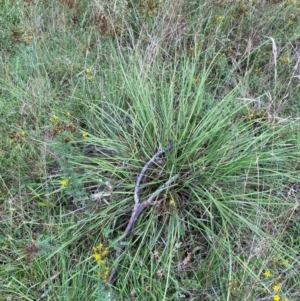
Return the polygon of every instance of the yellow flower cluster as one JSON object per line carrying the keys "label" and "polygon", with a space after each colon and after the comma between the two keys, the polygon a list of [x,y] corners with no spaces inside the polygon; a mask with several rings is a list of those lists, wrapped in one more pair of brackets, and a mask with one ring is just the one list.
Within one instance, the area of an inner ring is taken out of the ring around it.
{"label": "yellow flower cluster", "polygon": [[93,77],[91,69],[87,68],[85,69],[85,73],[87,77],[88,81],[93,81],[94,77]]}
{"label": "yellow flower cluster", "polygon": [[169,204],[169,205],[172,210],[176,210],[176,204],[174,200],[172,199],[170,199]]}
{"label": "yellow flower cluster", "polygon": [[287,267],[289,264],[289,260],[287,259],[283,259],[282,260],[281,255],[276,255],[278,256],[274,256],[272,262],[274,266],[279,267]]}
{"label": "yellow flower cluster", "polygon": [[[273,301],[278,301],[282,300],[281,297],[277,294],[276,293],[273,297]],[[289,301],[288,298],[284,298],[283,301]]]}
{"label": "yellow flower cluster", "polygon": [[109,248],[104,246],[101,242],[99,245],[93,248],[93,256],[99,266],[100,266],[101,270],[98,274],[99,278],[100,277],[106,282],[108,281],[109,273],[109,268],[105,259],[106,255],[107,256]]}
{"label": "yellow flower cluster", "polygon": [[21,132],[17,132],[11,135],[10,136],[11,141],[14,145],[14,147],[16,150],[20,150],[21,149],[21,145],[25,143],[27,135],[27,133],[23,130],[19,131]]}
{"label": "yellow flower cluster", "polygon": [[273,296],[273,300],[276,301],[280,301],[281,298],[279,298],[281,297],[277,294]]}
{"label": "yellow flower cluster", "polygon": [[52,124],[52,128],[50,130],[50,134],[53,138],[61,134],[64,134],[64,142],[66,143],[71,141],[73,137],[73,133],[78,131],[78,128],[72,123],[71,118],[72,115],[70,111],[66,111],[67,121],[63,120],[64,119],[60,120],[56,115],[52,115],[51,120]]}
{"label": "yellow flower cluster", "polygon": [[238,289],[238,283],[237,278],[236,280],[235,278],[231,280],[230,283],[230,287],[233,292],[236,292]]}
{"label": "yellow flower cluster", "polygon": [[62,188],[64,188],[68,185],[69,179],[64,179],[60,181],[61,187]]}
{"label": "yellow flower cluster", "polygon": [[278,292],[281,286],[281,284],[279,283],[275,283],[273,286],[273,288],[274,292]]}
{"label": "yellow flower cluster", "polygon": [[32,40],[33,38],[33,36],[29,34],[24,34],[22,38],[22,40],[25,44],[26,43]]}
{"label": "yellow flower cluster", "polygon": [[81,134],[82,138],[85,138],[89,135],[85,132],[82,132],[82,136]]}
{"label": "yellow flower cluster", "polygon": [[249,116],[247,116],[249,120],[253,120],[261,118],[262,116],[260,112],[258,110],[250,108],[251,107],[247,107],[248,115]]}
{"label": "yellow flower cluster", "polygon": [[[281,279],[276,278],[276,281],[273,282],[272,287],[274,293],[273,297],[273,301],[288,301],[288,298],[282,298],[279,293],[282,287],[282,281],[284,277],[283,275],[279,278]],[[273,257],[272,264],[276,271],[277,269],[277,267],[287,267],[289,262],[288,259],[283,259],[282,260],[281,255],[276,255],[278,256]],[[272,278],[273,274],[270,270],[265,270],[263,273],[264,277],[268,278]],[[276,274],[279,272],[275,271],[275,275]]]}
{"label": "yellow flower cluster", "polygon": [[292,60],[289,56],[285,56],[280,58],[280,62],[283,63],[288,64],[292,62]]}
{"label": "yellow flower cluster", "polygon": [[33,31],[34,31],[33,27],[26,28],[27,27],[23,26],[23,25],[13,29],[12,32],[13,37],[15,41],[27,43],[32,40],[33,40]]}
{"label": "yellow flower cluster", "polygon": [[59,120],[59,118],[55,115],[53,115],[51,119],[52,121],[52,123],[56,124]]}

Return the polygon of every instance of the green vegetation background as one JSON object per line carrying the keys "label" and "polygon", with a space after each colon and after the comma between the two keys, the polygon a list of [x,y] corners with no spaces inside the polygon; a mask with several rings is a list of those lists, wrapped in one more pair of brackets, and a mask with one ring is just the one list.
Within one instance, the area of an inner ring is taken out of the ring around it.
{"label": "green vegetation background", "polygon": [[[298,0],[240,1],[180,1],[89,0],[16,1],[0,0],[0,128],[0,207],[1,217],[0,240],[0,300],[237,300],[300,300],[299,256],[299,199],[300,195],[299,164],[300,4]],[[123,242],[120,257],[117,252],[121,238],[132,214],[137,178],[148,160],[160,149],[167,149],[147,170],[138,189],[140,202],[145,201],[163,185],[174,179],[140,215],[129,234]],[[107,281],[113,268],[117,271],[112,281]]]}

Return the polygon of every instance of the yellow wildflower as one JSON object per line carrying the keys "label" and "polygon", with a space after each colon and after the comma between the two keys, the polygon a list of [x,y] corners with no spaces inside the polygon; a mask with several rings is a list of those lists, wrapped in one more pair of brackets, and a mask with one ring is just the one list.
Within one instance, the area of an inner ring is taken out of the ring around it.
{"label": "yellow wildflower", "polygon": [[105,256],[107,255],[108,251],[108,247],[104,247],[102,243],[99,244],[99,245],[93,248],[93,252],[94,252],[93,256],[99,266],[100,266],[101,270],[102,271],[98,272],[98,276],[102,278],[105,282],[108,280],[109,274],[109,269],[105,260]]}
{"label": "yellow wildflower", "polygon": [[219,21],[221,21],[224,17],[222,15],[218,15],[217,17],[216,15],[216,19]]}
{"label": "yellow wildflower", "polygon": [[176,205],[174,200],[172,198],[169,202],[170,207],[174,209],[176,208]]}
{"label": "yellow wildflower", "polygon": [[66,114],[69,119],[71,117],[71,113],[68,111]]}
{"label": "yellow wildflower", "polygon": [[100,254],[96,253],[94,254],[93,255],[94,259],[98,262],[101,258]]}
{"label": "yellow wildflower", "polygon": [[289,262],[289,260],[287,259],[282,260],[279,264],[281,265],[279,266],[282,266],[287,267]]}
{"label": "yellow wildflower", "polygon": [[106,265],[103,270],[98,272],[97,275],[98,277],[103,279],[103,281],[107,282],[109,277],[109,269]]}
{"label": "yellow wildflower", "polygon": [[92,73],[91,72],[91,71],[88,67],[86,70],[85,68],[85,73],[88,74]]}
{"label": "yellow wildflower", "polygon": [[68,183],[68,179],[63,179],[65,180],[61,180],[60,183],[62,188],[66,187]]}
{"label": "yellow wildflower", "polygon": [[193,80],[194,83],[198,83],[200,81],[199,77],[194,77]]}
{"label": "yellow wildflower", "polygon": [[109,275],[109,269],[106,265],[103,275],[103,279],[106,283],[108,281]]}
{"label": "yellow wildflower", "polygon": [[54,115],[52,117],[52,122],[56,123],[58,121],[58,117]]}
{"label": "yellow wildflower", "polygon": [[277,292],[280,290],[280,285],[281,284],[277,283],[273,285],[273,289],[276,293]]}
{"label": "yellow wildflower", "polygon": [[92,75],[88,75],[90,76],[87,76],[88,81],[92,81],[94,77]]}
{"label": "yellow wildflower", "polygon": [[23,129],[20,134],[23,138],[24,137],[26,136],[26,133]]}
{"label": "yellow wildflower", "polygon": [[99,245],[93,248],[94,252],[101,251],[103,247],[103,245],[101,242]]}
{"label": "yellow wildflower", "polygon": [[102,257],[105,257],[106,256],[108,252],[108,248],[104,248],[102,252]]}
{"label": "yellow wildflower", "polygon": [[280,296],[277,294],[273,296],[273,301],[280,301],[281,297],[280,299]]}
{"label": "yellow wildflower", "polygon": [[82,133],[82,138],[85,138],[89,135],[85,132]]}
{"label": "yellow wildflower", "polygon": [[238,290],[237,289],[237,283],[238,285],[237,279],[232,279],[230,283],[231,289],[234,291]]}
{"label": "yellow wildflower", "polygon": [[292,61],[292,59],[290,57],[286,56],[282,57],[280,59],[281,64],[282,63],[291,63]]}
{"label": "yellow wildflower", "polygon": [[94,256],[95,259],[98,260],[95,258],[94,254],[95,256],[95,254],[99,254],[100,258],[99,256],[99,259],[105,257],[107,255],[108,251],[108,247],[104,247],[102,243],[101,242],[98,246],[93,248],[94,253],[93,257]]}
{"label": "yellow wildflower", "polygon": [[22,38],[22,41],[26,43],[27,42],[31,41],[33,38],[33,36],[32,35],[24,34]]}
{"label": "yellow wildflower", "polygon": [[271,272],[268,270],[267,270],[262,274],[266,277],[270,277],[271,276]]}

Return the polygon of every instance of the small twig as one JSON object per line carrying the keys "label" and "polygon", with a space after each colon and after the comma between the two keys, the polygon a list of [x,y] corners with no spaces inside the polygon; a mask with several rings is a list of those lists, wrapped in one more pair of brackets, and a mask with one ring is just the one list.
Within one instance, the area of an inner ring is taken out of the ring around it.
{"label": "small twig", "polygon": [[[149,168],[161,154],[162,154],[167,150],[171,149],[171,147],[167,147],[169,148],[159,150],[145,165],[141,171],[137,179],[134,192],[134,199],[135,203],[130,219],[126,228],[118,244],[116,255],[116,262],[119,257],[124,246],[124,242],[127,236],[130,232],[139,216],[145,208],[154,203],[154,199],[167,187],[173,183],[179,176],[179,173],[172,177],[162,185],[153,193],[150,196],[147,200],[142,203],[140,203],[139,193],[140,189],[140,184],[146,172]],[[116,267],[111,272],[109,277],[108,282],[111,282],[114,277],[116,272]]]}
{"label": "small twig", "polygon": [[138,211],[138,215],[148,206],[153,204],[154,200],[163,190],[174,182],[179,176],[179,174],[176,174],[167,181],[156,190],[148,199],[139,205]]}
{"label": "small twig", "polygon": [[137,179],[134,192],[134,197],[135,205],[138,204],[139,204],[139,194],[140,184],[145,174],[148,169],[154,162],[157,158],[167,150],[171,148],[170,147],[166,149],[162,149],[157,152],[156,153],[145,165],[141,171]]}

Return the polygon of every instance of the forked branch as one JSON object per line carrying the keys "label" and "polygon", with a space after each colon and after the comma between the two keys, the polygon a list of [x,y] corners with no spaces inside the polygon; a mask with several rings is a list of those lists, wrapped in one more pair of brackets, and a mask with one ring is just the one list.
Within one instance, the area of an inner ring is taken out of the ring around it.
{"label": "forked branch", "polygon": [[[150,196],[146,201],[140,203],[140,196],[139,198],[140,190],[140,185],[143,178],[146,172],[149,168],[155,161],[158,157],[171,148],[172,147],[167,147],[169,148],[162,149],[156,152],[154,156],[147,162],[141,171],[138,177],[135,185],[134,196],[134,200],[135,202],[130,219],[126,228],[118,244],[116,256],[116,262],[120,256],[122,250],[124,246],[124,242],[127,236],[132,229],[136,221],[144,209],[149,206],[154,204],[155,199],[160,193],[171,185],[180,176],[177,174],[170,178],[153,193]],[[108,282],[112,281],[114,277],[116,272],[116,267],[111,272],[109,277]]]}

